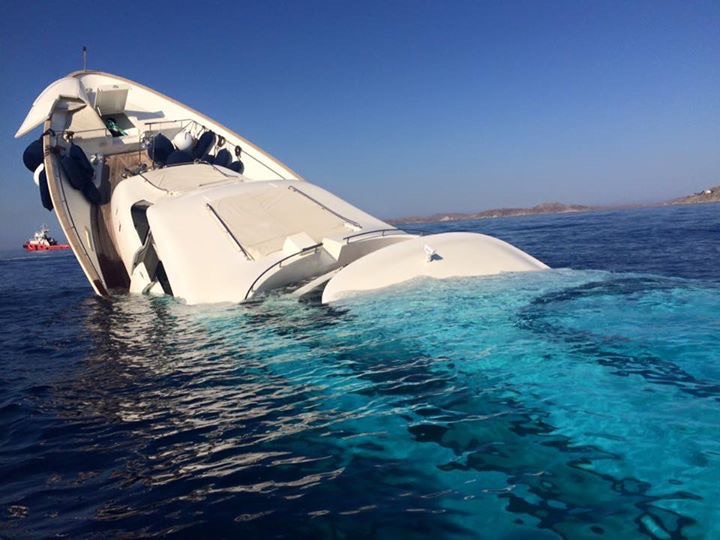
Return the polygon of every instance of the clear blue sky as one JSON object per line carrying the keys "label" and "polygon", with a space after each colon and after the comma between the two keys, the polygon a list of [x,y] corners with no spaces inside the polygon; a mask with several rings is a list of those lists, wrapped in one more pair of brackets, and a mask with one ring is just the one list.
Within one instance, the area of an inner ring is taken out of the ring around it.
{"label": "clear blue sky", "polygon": [[0,23],[0,78],[3,92],[0,119],[0,248],[15,247],[46,220],[59,233],[57,223],[41,206],[37,190],[20,157],[31,138],[12,139],[34,98],[47,84],[80,67],[81,46],[89,46],[89,68],[109,71],[143,83],[207,113],[271,152],[306,177],[380,217],[537,204],[544,201],[601,204],[659,201],[720,183],[720,2],[676,1],[474,1],[184,2],[178,0],[143,2],[5,2]]}

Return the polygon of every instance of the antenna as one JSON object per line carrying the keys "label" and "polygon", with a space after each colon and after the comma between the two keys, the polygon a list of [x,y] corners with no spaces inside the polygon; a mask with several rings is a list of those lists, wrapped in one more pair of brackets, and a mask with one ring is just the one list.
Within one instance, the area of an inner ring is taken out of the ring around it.
{"label": "antenna", "polygon": [[83,46],[82,51],[83,71],[87,71],[87,50],[86,46]]}

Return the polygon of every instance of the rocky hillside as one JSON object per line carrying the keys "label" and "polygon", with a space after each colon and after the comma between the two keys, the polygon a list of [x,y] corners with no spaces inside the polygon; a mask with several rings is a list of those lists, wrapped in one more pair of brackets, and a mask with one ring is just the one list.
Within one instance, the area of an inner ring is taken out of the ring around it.
{"label": "rocky hillside", "polygon": [[428,223],[446,221],[454,221],[503,217],[531,215],[579,212],[587,211],[596,209],[596,207],[581,205],[570,205],[557,202],[541,203],[531,208],[504,208],[487,210],[475,213],[441,213],[428,216],[412,216],[403,218],[388,220],[390,223],[397,224]]}
{"label": "rocky hillside", "polygon": [[670,204],[693,204],[715,202],[720,202],[720,186],[715,186],[694,194],[676,199],[670,201]]}

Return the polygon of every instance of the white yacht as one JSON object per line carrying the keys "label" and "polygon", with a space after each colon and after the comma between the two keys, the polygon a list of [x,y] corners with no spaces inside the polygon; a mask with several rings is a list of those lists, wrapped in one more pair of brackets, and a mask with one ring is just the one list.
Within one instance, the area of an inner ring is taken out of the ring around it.
{"label": "white yacht", "polygon": [[481,234],[453,233],[420,236],[400,230],[372,216],[305,179],[287,165],[223,125],[154,90],[121,77],[102,72],[85,70],[72,73],[48,86],[35,101],[15,137],[37,130],[39,137],[26,148],[23,159],[39,186],[42,204],[55,214],[90,284],[98,295],[122,292],[172,295],[188,303],[243,302],[277,288],[299,296],[322,293],[322,302],[332,302],[349,294],[379,289],[420,276],[440,278],[547,269],[543,263],[505,242]]}

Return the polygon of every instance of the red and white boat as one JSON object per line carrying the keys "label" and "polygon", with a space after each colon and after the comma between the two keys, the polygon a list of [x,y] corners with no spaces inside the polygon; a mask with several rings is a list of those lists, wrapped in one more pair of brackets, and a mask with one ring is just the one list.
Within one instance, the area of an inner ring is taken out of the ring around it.
{"label": "red and white boat", "polygon": [[71,245],[67,244],[58,244],[57,240],[56,240],[49,235],[49,228],[44,224],[39,231],[35,232],[33,237],[23,244],[23,248],[29,251],[49,251],[69,249]]}

